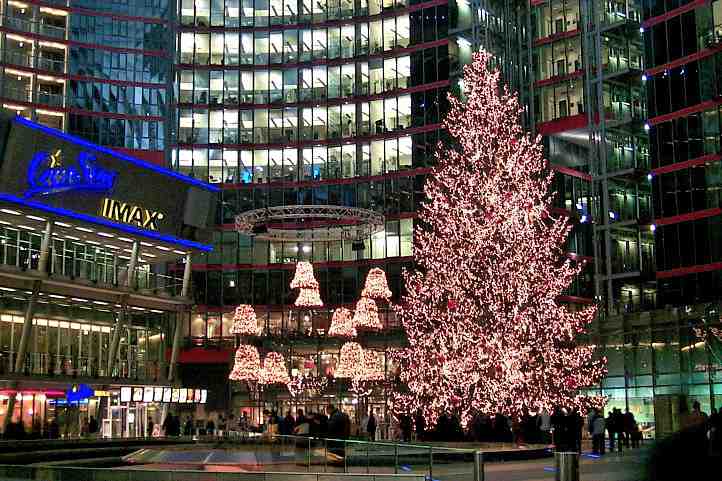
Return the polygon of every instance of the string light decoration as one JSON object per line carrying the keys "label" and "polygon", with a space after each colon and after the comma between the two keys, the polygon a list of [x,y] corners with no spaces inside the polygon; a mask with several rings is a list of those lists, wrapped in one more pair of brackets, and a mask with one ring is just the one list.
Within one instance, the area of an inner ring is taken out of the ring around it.
{"label": "string light decoration", "polygon": [[319,394],[323,392],[329,384],[329,378],[324,376],[320,377],[316,377],[308,375],[299,375],[291,379],[287,385],[289,392],[292,397],[300,397],[308,392]]}
{"label": "string light decoration", "polygon": [[385,379],[383,368],[383,364],[376,351],[368,349],[363,351],[364,360],[362,364],[362,368],[358,371],[355,377],[356,381],[379,381]]}
{"label": "string light decoration", "polygon": [[318,289],[308,288],[301,288],[298,296],[294,304],[297,307],[302,307],[311,308],[322,307],[324,304],[320,297],[320,293]]}
{"label": "string light decoration", "polygon": [[475,53],[471,64],[464,67],[465,102],[449,95],[450,112],[443,123],[456,147],[437,149],[435,166],[425,185],[426,199],[419,212],[422,227],[414,233],[414,258],[419,270],[403,273],[407,292],[395,311],[407,334],[408,347],[397,351],[402,386],[391,399],[396,413],[415,413],[419,408],[431,427],[443,411],[456,413],[466,423],[474,412],[501,413],[518,419],[526,409],[535,412],[560,406],[573,407],[602,406],[604,398],[581,395],[579,389],[597,384],[605,374],[606,359],[597,357],[594,347],[580,345],[577,340],[595,316],[595,306],[572,312],[556,301],[584,266],[564,257],[563,248],[571,227],[565,217],[552,217],[551,173],[540,140],[524,133],[519,123],[522,110],[515,94],[499,86],[500,71],[490,71],[490,53]]}
{"label": "string light decoration", "polygon": [[296,264],[296,271],[293,279],[290,284],[291,289],[299,289],[299,294],[294,304],[297,307],[314,308],[321,307],[324,305],[320,297],[319,285],[314,276],[314,272],[312,264],[306,261],[301,261]]}
{"label": "string light decoration", "polygon": [[381,330],[383,327],[378,314],[378,309],[374,300],[367,297],[361,297],[357,303],[352,322],[355,328],[359,328],[375,330]]}
{"label": "string light decoration", "polygon": [[263,384],[288,384],[290,379],[283,355],[277,352],[269,352],[264,359],[263,366],[258,380]]}
{"label": "string light decoration", "polygon": [[315,278],[312,264],[307,261],[299,261],[296,265],[296,269],[294,277],[290,284],[291,289],[301,288],[314,289],[318,289],[319,285]]}
{"label": "string light decoration", "polygon": [[367,275],[364,288],[362,291],[361,296],[370,298],[375,300],[378,299],[384,300],[388,302],[392,295],[392,293],[388,286],[386,275],[384,271],[380,268],[372,268]]}
{"label": "string light decoration", "polygon": [[339,363],[333,375],[337,378],[352,378],[356,377],[365,360],[363,350],[360,344],[353,342],[347,342],[340,348]]}
{"label": "string light decoration", "polygon": [[328,333],[329,336],[334,337],[353,338],[357,336],[357,332],[353,324],[352,312],[345,308],[338,308],[333,312],[332,321]]}
{"label": "string light decoration", "polygon": [[233,323],[230,329],[230,333],[236,335],[249,336],[258,334],[258,327],[256,313],[252,306],[247,304],[242,304],[236,308],[233,319]]}
{"label": "string light decoration", "polygon": [[236,381],[258,381],[260,373],[260,357],[258,351],[254,346],[248,345],[240,345],[236,352],[233,369],[229,375],[229,380]]}

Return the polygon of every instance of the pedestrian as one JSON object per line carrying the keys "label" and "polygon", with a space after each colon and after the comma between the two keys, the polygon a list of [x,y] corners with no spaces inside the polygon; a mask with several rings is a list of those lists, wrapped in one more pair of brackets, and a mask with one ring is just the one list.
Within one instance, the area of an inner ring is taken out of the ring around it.
{"label": "pedestrian", "polygon": [[295,420],[290,410],[289,410],[279,426],[279,433],[283,435],[291,435],[295,426]]}
{"label": "pedestrian", "polygon": [[329,404],[326,409],[328,416],[328,437],[334,441],[328,441],[329,451],[332,453],[340,457],[345,457],[345,444],[344,440],[348,439],[350,432],[350,419],[346,414],[336,408],[333,404]]}
{"label": "pedestrian", "polygon": [[184,427],[183,435],[188,436],[192,435],[193,431],[193,423],[192,418],[191,416],[187,416],[186,422],[184,426]]}
{"label": "pedestrian", "polygon": [[94,434],[98,432],[99,425],[95,417],[90,415],[90,419],[88,425],[88,431],[90,434]]}
{"label": "pedestrian", "polygon": [[421,410],[422,409],[417,409],[415,416],[415,422],[416,436],[417,440],[422,441],[420,440],[425,440],[426,435],[425,431],[426,425],[425,419]]}
{"label": "pedestrian", "polygon": [[216,435],[215,434],[215,424],[212,418],[212,417],[209,416],[208,420],[207,420],[205,428],[206,428],[206,434],[210,436]]}
{"label": "pedestrian", "polygon": [[551,416],[548,410],[545,407],[540,414],[537,419],[537,425],[540,432],[541,440],[542,444],[547,444],[551,443],[551,433],[552,427],[551,420]]}
{"label": "pedestrian", "polygon": [[593,454],[600,455],[605,455],[605,434],[606,424],[604,416],[600,412],[595,410],[595,412],[591,422],[591,430],[593,450]]}
{"label": "pedestrian", "polygon": [[614,452],[615,434],[615,430],[614,421],[615,419],[613,415],[613,411],[609,411],[606,419],[605,426],[606,424],[606,429],[609,435],[609,448],[610,452]]}
{"label": "pedestrian", "polygon": [[623,420],[624,427],[625,443],[625,447],[630,447],[630,441],[633,445],[633,438],[635,434],[636,422],[633,413],[626,407]]}
{"label": "pedestrian", "polygon": [[406,414],[402,414],[399,421],[402,438],[403,442],[411,442],[412,424],[411,417]]}
{"label": "pedestrian", "polygon": [[376,417],[375,417],[373,409],[371,409],[368,418],[366,425],[366,430],[368,438],[371,442],[375,440],[377,424]]}

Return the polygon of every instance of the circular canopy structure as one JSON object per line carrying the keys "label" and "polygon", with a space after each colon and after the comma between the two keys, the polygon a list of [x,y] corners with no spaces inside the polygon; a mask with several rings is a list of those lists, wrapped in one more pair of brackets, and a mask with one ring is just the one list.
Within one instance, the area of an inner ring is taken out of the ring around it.
{"label": "circular canopy structure", "polygon": [[348,240],[359,241],[385,229],[385,220],[383,215],[372,210],[345,206],[288,205],[272,207],[244,212],[235,217],[236,230],[240,233],[266,240],[301,242]]}

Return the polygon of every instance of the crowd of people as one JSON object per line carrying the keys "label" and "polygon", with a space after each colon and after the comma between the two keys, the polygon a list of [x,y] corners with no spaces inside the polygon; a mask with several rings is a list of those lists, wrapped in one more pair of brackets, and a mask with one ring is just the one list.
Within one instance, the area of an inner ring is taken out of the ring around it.
{"label": "crowd of people", "polygon": [[587,419],[587,429],[592,438],[593,453],[599,455],[604,455],[606,450],[606,432],[608,435],[610,453],[615,450],[615,446],[620,453],[624,447],[628,448],[630,447],[635,448],[639,447],[642,440],[642,433],[632,413],[627,408],[623,414],[619,408],[613,408],[605,418],[600,410],[595,409],[590,412]]}

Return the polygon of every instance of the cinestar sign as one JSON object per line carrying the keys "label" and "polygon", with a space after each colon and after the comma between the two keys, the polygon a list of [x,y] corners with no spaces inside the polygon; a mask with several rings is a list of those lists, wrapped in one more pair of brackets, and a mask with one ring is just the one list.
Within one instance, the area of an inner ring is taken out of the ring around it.
{"label": "cinestar sign", "polygon": [[40,195],[44,196],[71,191],[82,191],[107,192],[113,188],[118,173],[103,169],[97,165],[95,156],[88,152],[82,151],[78,154],[75,164],[65,165],[62,150],[58,149],[53,153],[42,151],[36,153],[28,166],[27,177],[28,189],[23,195],[27,198]]}
{"label": "cinestar sign", "polygon": [[101,204],[100,215],[111,220],[136,226],[140,228],[152,230],[158,230],[158,222],[162,221],[165,217],[163,213],[128,203],[109,198],[104,198]]}

